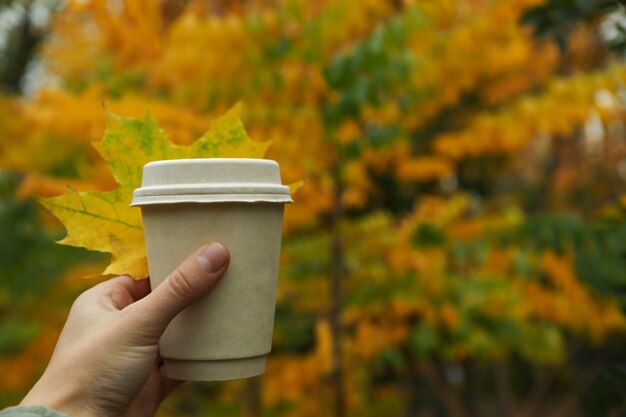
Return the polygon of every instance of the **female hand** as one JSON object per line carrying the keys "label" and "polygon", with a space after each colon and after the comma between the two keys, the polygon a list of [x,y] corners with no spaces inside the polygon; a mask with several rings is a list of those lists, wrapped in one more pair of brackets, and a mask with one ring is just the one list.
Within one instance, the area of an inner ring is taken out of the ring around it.
{"label": "female hand", "polygon": [[226,248],[216,242],[199,249],[180,264],[176,270],[151,293],[148,280],[135,281],[124,275],[101,283],[81,294],[74,302],[47,369],[20,405],[41,405],[77,417],[153,416],[162,400],[183,382],[167,378],[162,374],[157,342],[172,319],[195,301],[209,293],[223,275],[229,264],[229,254]]}

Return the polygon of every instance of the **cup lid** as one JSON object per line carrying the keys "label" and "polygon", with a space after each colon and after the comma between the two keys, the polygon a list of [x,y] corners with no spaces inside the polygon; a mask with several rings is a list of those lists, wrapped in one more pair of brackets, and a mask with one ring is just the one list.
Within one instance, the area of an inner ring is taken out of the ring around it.
{"label": "cup lid", "polygon": [[180,203],[232,202],[257,202],[292,203],[289,187],[281,184],[279,166],[275,161],[262,159],[232,158],[213,158],[209,159],[185,159],[157,161],[146,164],[143,169],[142,186],[133,192],[132,206]]}

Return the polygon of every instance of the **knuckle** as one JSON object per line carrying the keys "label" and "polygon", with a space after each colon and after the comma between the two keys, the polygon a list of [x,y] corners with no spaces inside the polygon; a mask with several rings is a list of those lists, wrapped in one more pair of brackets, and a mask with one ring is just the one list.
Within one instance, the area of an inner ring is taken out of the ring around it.
{"label": "knuckle", "polygon": [[72,305],[72,309],[78,309],[84,306],[84,305],[88,305],[90,301],[89,301],[92,297],[93,292],[93,288],[92,288],[83,292],[77,296]]}
{"label": "knuckle", "polygon": [[189,299],[194,297],[195,292],[190,280],[188,274],[180,269],[175,269],[170,275],[167,280],[167,284],[169,288],[169,290],[177,296],[184,299]]}
{"label": "knuckle", "polygon": [[109,290],[106,296],[106,299],[110,300],[110,301],[116,309],[120,310],[130,305],[133,301],[131,296],[120,288],[113,288]]}

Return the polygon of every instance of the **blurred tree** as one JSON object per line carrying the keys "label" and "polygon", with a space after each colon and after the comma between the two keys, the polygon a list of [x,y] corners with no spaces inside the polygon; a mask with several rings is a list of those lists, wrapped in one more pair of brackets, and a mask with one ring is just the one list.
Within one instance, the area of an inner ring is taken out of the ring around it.
{"label": "blurred tree", "polygon": [[[170,2],[92,0],[88,2],[69,1],[56,16],[42,54],[60,86],[39,90],[31,100],[6,100],[1,104],[13,112],[0,123],[0,158],[4,168],[26,174],[17,194],[59,194],[67,181],[82,189],[109,189],[115,185],[88,141],[100,139],[103,129],[102,101],[116,113],[138,115],[149,109],[177,143],[188,143],[205,130],[209,120],[242,99],[246,104],[246,122],[252,138],[275,138],[270,156],[280,162],[285,183],[306,177],[307,183],[287,212],[274,353],[260,388],[252,384],[245,388],[249,414],[308,416],[334,410],[334,415],[416,415],[420,412],[453,416],[568,415],[610,357],[618,352],[626,322],[621,309],[626,266],[624,232],[625,133],[624,86],[626,74],[619,49],[602,31],[620,10],[616,3],[524,0],[395,2],[384,1]],[[216,408],[224,415],[239,413],[230,405],[242,386],[237,382],[210,389],[213,405],[187,391],[162,411],[170,414],[183,405],[188,415]],[[616,350],[597,348],[611,341]]]}
{"label": "blurred tree", "polygon": [[38,46],[45,37],[50,13],[59,7],[59,1],[55,0],[2,0],[0,4],[0,14],[4,20],[1,28],[3,41],[0,45],[0,83],[4,92],[13,94],[22,92],[24,87],[23,83],[30,64],[34,63]]}
{"label": "blurred tree", "polygon": [[591,22],[602,18],[620,9],[621,2],[610,0],[593,0],[589,1],[581,0],[550,0],[528,11],[523,18],[523,22],[533,26],[537,35],[542,36],[553,36],[559,45],[564,49],[567,45],[571,31],[575,28],[578,23],[585,22]]}

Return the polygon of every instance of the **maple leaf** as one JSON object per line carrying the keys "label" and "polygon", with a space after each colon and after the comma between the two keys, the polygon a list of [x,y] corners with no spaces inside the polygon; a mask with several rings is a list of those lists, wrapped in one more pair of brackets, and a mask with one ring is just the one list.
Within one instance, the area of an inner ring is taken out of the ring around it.
{"label": "maple leaf", "polygon": [[[101,156],[106,160],[119,187],[109,192],[80,192],[70,189],[63,195],[52,198],[39,198],[40,202],[66,226],[67,236],[57,243],[111,253],[112,261],[102,274],[127,274],[136,279],[142,279],[148,276],[143,229],[140,210],[130,207],[133,190],[141,186],[143,167],[148,162],[158,160],[196,158],[263,158],[271,142],[255,142],[248,137],[240,118],[240,106],[236,105],[221,117],[213,121],[208,132],[188,147],[172,144],[150,113],[141,119],[124,117],[108,113],[105,133],[102,141],[92,143]],[[299,187],[299,182],[291,187],[292,191]]]}

